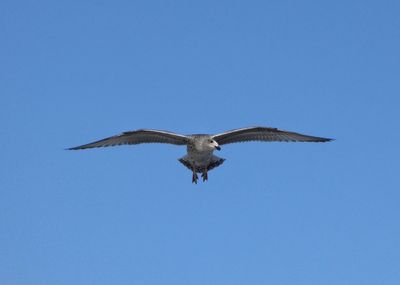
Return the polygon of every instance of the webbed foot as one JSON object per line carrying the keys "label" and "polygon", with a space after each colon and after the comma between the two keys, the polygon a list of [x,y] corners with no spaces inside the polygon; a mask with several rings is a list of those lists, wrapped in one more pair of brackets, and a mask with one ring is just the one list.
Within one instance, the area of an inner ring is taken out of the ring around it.
{"label": "webbed foot", "polygon": [[197,184],[198,177],[196,172],[193,172],[192,179],[192,183]]}
{"label": "webbed foot", "polygon": [[206,171],[202,173],[201,177],[203,178],[203,182],[208,180],[208,172]]}

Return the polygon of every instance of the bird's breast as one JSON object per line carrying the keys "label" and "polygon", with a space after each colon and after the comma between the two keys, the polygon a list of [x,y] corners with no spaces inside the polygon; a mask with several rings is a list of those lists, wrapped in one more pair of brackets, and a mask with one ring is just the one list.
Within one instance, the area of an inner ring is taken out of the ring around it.
{"label": "bird's breast", "polygon": [[200,151],[194,148],[193,149],[189,148],[188,151],[188,156],[194,161],[198,163],[206,163],[211,160],[212,155],[212,151]]}

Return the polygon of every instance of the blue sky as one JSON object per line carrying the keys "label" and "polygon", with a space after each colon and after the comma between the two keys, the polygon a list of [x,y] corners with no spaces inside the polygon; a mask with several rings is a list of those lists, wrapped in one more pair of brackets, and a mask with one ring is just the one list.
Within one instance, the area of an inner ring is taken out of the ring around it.
{"label": "blue sky", "polygon": [[[14,1],[3,0],[0,5],[0,118],[1,122],[0,199],[0,284],[11,284],[350,284],[397,284],[400,277],[400,224],[398,168],[400,65],[400,5],[398,1]],[[263,125],[315,135],[337,138],[335,142],[326,144],[249,143],[226,145],[218,155],[227,159],[224,165],[210,172],[209,182],[192,185],[190,172],[176,161],[185,153],[185,148],[168,145],[144,145],[73,152],[64,149],[126,131],[141,128],[165,129],[181,133],[213,133],[251,125]]]}

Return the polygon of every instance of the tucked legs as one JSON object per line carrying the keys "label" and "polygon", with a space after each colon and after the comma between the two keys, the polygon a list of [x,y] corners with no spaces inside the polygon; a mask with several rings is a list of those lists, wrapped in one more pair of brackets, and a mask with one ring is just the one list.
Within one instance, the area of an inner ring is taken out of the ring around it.
{"label": "tucked legs", "polygon": [[192,183],[193,183],[197,184],[198,176],[196,172],[196,168],[194,167],[193,166],[192,173]]}
{"label": "tucked legs", "polygon": [[204,171],[201,176],[203,179],[203,181],[207,181],[208,179],[208,171],[206,167],[204,170]]}

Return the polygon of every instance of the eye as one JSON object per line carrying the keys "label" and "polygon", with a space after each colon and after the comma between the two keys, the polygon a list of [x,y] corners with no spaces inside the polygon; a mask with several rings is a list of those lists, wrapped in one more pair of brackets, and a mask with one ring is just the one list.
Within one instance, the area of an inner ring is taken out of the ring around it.
{"label": "eye", "polygon": [[214,142],[212,141],[214,140],[209,140],[210,143]]}

